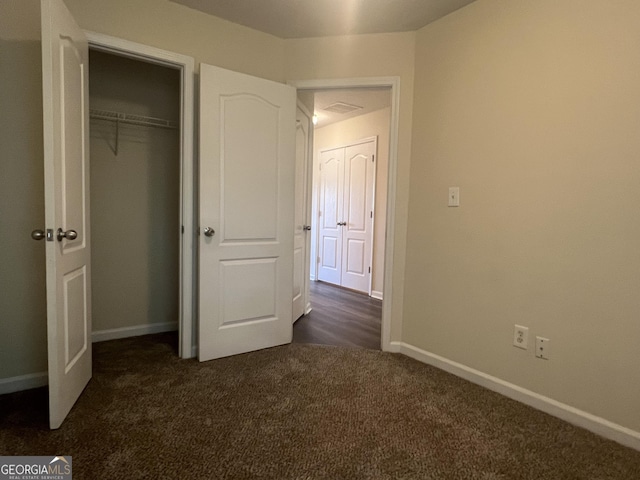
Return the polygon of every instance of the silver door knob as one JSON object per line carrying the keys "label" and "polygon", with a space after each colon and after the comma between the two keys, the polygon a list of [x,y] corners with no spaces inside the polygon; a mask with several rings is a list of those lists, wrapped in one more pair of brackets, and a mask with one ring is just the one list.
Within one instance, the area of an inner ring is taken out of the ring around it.
{"label": "silver door knob", "polygon": [[76,231],[71,229],[66,231],[63,231],[60,227],[57,231],[57,240],[61,242],[64,238],[71,241],[76,239],[78,235]]}
{"label": "silver door knob", "polygon": [[213,237],[215,233],[215,231],[213,228],[209,227],[205,227],[204,230],[204,235],[207,237]]}
{"label": "silver door knob", "polygon": [[311,230],[311,226],[309,225],[303,225],[302,227],[303,231],[309,231]]}
{"label": "silver door knob", "polygon": [[347,224],[347,222],[338,222],[337,225],[340,226],[346,226]]}
{"label": "silver door knob", "polygon": [[35,240],[41,240],[45,238],[46,236],[45,232],[42,230],[38,229],[31,231],[31,238]]}

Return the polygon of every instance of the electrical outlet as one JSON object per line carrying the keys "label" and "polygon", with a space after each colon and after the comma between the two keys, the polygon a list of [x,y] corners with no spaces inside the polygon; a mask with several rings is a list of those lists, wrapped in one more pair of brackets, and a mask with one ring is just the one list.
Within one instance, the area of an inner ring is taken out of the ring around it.
{"label": "electrical outlet", "polygon": [[521,348],[526,350],[528,347],[528,337],[529,331],[528,327],[518,325],[514,325],[514,332],[513,345],[516,347]]}
{"label": "electrical outlet", "polygon": [[550,340],[546,338],[537,336],[536,339],[536,343],[535,354],[537,358],[545,359],[548,360],[550,351]]}

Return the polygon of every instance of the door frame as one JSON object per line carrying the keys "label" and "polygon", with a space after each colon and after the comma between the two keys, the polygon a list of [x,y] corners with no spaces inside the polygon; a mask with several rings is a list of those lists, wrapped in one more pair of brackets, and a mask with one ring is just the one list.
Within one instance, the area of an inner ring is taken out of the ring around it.
{"label": "door frame", "polygon": [[299,90],[319,90],[352,88],[387,87],[391,89],[391,108],[387,192],[386,219],[385,256],[384,268],[382,318],[381,323],[381,347],[383,351],[391,351],[391,322],[399,323],[400,319],[393,320],[391,315],[393,298],[393,258],[395,238],[395,225],[397,174],[399,131],[400,79],[397,75],[389,77],[375,77],[303,80],[294,80],[287,82]]}
{"label": "door frame", "polygon": [[194,179],[194,58],[103,34],[84,30],[89,43],[89,48],[100,51],[179,70],[181,82],[180,93],[180,163],[181,167],[180,192],[180,223],[182,230],[179,243],[179,355],[182,359],[195,357],[194,336],[194,311],[195,307],[194,296],[194,264],[196,256],[195,240],[194,205],[195,200]]}

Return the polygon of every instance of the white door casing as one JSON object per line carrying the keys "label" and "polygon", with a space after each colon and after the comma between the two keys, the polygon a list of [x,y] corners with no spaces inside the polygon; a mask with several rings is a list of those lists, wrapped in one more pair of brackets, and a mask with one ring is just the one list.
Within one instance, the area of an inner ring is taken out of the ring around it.
{"label": "white door casing", "polygon": [[306,313],[308,298],[310,236],[307,228],[309,224],[307,202],[308,181],[309,147],[312,123],[310,115],[299,102],[296,111],[296,154],[295,177],[294,222],[294,268],[293,291],[293,312],[292,321],[296,320]]}
{"label": "white door casing", "polygon": [[373,213],[374,199],[376,138],[352,144],[348,146],[320,151],[319,194],[319,235],[318,250],[319,254],[318,279],[370,294],[373,233]]}
{"label": "white door casing", "polygon": [[[54,429],[60,426],[91,377],[91,276],[90,261],[88,127],[88,46],[86,38],[61,0],[41,0],[42,42],[44,163],[45,177],[45,224],[49,233],[46,242],[46,265],[48,360],[50,427]],[[59,229],[67,238],[56,236]],[[73,238],[73,230],[78,236]]]}
{"label": "white door casing", "polygon": [[[198,357],[203,361],[289,343],[292,337],[293,248],[294,212],[295,125],[296,91],[289,86],[201,63],[200,76],[200,225],[199,248],[199,316]],[[207,227],[216,231],[210,236],[204,235]]]}

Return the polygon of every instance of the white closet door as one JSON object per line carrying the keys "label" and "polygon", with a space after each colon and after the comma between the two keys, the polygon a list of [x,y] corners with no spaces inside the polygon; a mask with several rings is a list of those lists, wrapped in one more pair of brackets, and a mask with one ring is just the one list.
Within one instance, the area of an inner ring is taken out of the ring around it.
{"label": "white closet door", "polygon": [[46,264],[49,404],[50,427],[54,429],[60,426],[90,379],[92,372],[91,343],[91,289],[89,208],[88,117],[88,44],[85,36],[61,0],[43,0],[41,4],[42,40],[44,149],[46,240]]}
{"label": "white closet door", "polygon": [[319,280],[335,284],[341,285],[342,255],[342,235],[343,231],[342,222],[344,179],[344,147],[333,150],[321,152],[320,156],[318,226],[318,252],[319,260],[317,274]]}
{"label": "white closet door", "polygon": [[345,149],[344,174],[344,187],[342,239],[342,278],[341,285],[347,288],[369,293],[370,289],[372,249],[372,236],[375,164],[374,165],[375,142],[369,142],[350,146]]}

